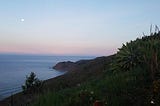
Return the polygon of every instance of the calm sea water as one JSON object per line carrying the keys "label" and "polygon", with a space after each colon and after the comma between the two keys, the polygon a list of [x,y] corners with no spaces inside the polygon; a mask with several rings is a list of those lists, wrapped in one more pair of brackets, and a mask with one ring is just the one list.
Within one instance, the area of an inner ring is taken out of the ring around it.
{"label": "calm sea water", "polygon": [[83,59],[90,59],[95,57],[74,56],[46,56],[28,55],[2,55],[1,53],[0,58],[0,100],[1,100],[11,95],[21,91],[21,86],[24,82],[26,77],[26,75],[28,75],[32,72],[34,72],[37,76],[39,79],[44,80],[58,76],[64,74],[64,72],[60,72],[53,69],[52,68],[56,63],[64,61],[77,61]]}

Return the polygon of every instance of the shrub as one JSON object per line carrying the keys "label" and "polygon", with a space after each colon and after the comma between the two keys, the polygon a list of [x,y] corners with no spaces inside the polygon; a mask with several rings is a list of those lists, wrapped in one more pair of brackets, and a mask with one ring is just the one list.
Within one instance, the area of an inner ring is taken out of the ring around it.
{"label": "shrub", "polygon": [[26,76],[26,78],[25,85],[22,85],[22,89],[24,93],[33,93],[41,91],[43,83],[42,81],[37,78],[36,77],[35,73],[33,72],[31,72],[29,76]]}

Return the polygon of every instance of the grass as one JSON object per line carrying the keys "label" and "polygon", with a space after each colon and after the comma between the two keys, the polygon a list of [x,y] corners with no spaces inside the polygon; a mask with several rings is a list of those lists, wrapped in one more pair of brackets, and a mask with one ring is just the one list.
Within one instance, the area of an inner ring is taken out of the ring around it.
{"label": "grass", "polygon": [[[83,83],[79,86],[72,87],[57,91],[58,92],[53,91],[49,91],[46,93],[39,96],[38,99],[32,106],[93,106],[94,100],[98,100],[102,101],[104,105],[111,106],[120,106],[135,105],[133,106],[140,105],[147,105],[149,102],[148,98],[147,98],[149,94],[146,90],[150,85],[151,83],[146,80],[147,73],[140,68],[137,68],[132,71],[127,71],[122,73],[120,72],[114,73],[109,70],[105,70],[101,76],[100,77],[92,78],[86,82]],[[83,91],[83,97],[80,96]]]}

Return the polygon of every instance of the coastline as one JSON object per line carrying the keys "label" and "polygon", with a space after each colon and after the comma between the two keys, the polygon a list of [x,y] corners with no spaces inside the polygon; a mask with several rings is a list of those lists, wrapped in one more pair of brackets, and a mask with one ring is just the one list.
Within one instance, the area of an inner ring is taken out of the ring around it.
{"label": "coastline", "polygon": [[1,101],[5,98],[10,96],[20,91],[22,91],[21,88],[22,84],[24,84],[26,77],[26,75],[29,75],[33,71],[40,80],[44,80],[52,78],[64,72],[63,70],[59,70],[57,71],[52,68],[55,65],[59,62],[62,61],[73,61],[73,62],[77,61],[81,59],[91,59],[95,57],[89,56],[54,56],[42,55],[44,56],[38,55],[22,55],[16,54],[18,55],[13,54],[7,55],[9,54],[2,54],[4,55],[0,55],[0,77],[0,101]]}
{"label": "coastline", "polygon": [[[8,88],[2,89],[1,88],[0,96],[1,94],[0,101],[2,101],[7,98],[11,96],[12,95],[14,95],[18,93],[22,92],[22,87],[21,87],[24,83],[23,84],[19,84],[15,86],[13,85]],[[52,73],[56,73],[52,78],[55,78],[55,77],[60,76],[66,73],[65,71],[53,70],[51,71],[55,71]],[[51,78],[48,78],[44,79],[46,80],[40,79],[44,81],[49,79],[51,79]],[[38,76],[37,75],[37,77],[38,77]]]}
{"label": "coastline", "polygon": [[[33,96],[36,96],[32,94],[24,95],[22,91],[20,91],[16,93],[1,100],[0,101],[0,106],[6,106],[10,105],[10,104],[13,98],[14,101],[14,99],[18,100],[22,100],[25,101],[25,99],[31,98]],[[64,73],[58,76],[44,80],[45,83],[53,79],[59,78],[60,77],[66,74],[68,72],[64,71],[63,70]],[[31,101],[26,101],[28,102],[29,102]],[[55,70],[58,71],[60,70]],[[60,72],[62,72],[61,70]],[[33,97],[33,98],[34,98],[35,97]]]}
{"label": "coastline", "polygon": [[[63,62],[61,62],[57,63],[53,68],[62,72],[63,69],[63,72],[67,72],[65,74],[52,78],[49,79],[44,81],[44,87],[43,87],[46,91],[48,90],[52,90],[57,91],[61,89],[66,89],[64,88],[70,87],[77,86],[77,84],[79,84],[87,80],[88,78],[88,76],[95,76],[100,73],[102,72],[100,71],[105,69],[107,64],[109,64],[112,59],[113,59],[114,55],[110,55],[112,56],[106,56],[98,57],[93,59],[87,60],[80,60],[72,63],[72,66],[69,61]],[[0,105],[3,106],[8,106],[12,100],[13,98],[14,103],[19,106],[20,105],[29,104],[33,102],[37,97],[37,96],[38,95],[34,94],[23,95],[22,92],[20,92],[1,101],[0,100]],[[58,64],[59,64],[58,69],[57,66]]]}

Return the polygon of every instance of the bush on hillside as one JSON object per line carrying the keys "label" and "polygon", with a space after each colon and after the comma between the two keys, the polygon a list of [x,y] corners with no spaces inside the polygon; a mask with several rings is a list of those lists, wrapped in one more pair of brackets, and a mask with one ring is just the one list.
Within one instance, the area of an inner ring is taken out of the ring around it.
{"label": "bush on hillside", "polygon": [[43,82],[37,78],[36,77],[35,73],[33,72],[31,72],[29,76],[26,76],[25,85],[22,85],[23,92],[26,93],[31,93],[40,92],[42,88]]}
{"label": "bush on hillside", "polygon": [[158,69],[160,68],[160,32],[156,32],[150,36],[145,36],[141,38],[143,39],[137,39],[134,41],[128,42],[121,47],[118,52],[117,52],[115,61],[114,66],[116,70],[121,70],[126,71],[131,70],[138,65],[138,66],[147,67],[147,68],[150,73],[152,80],[159,79],[160,77],[160,73]]}
{"label": "bush on hillside", "polygon": [[128,42],[121,47],[117,53],[116,56],[115,60],[112,66],[115,68],[112,68],[116,71],[133,71],[135,67],[140,67],[148,73],[148,76],[137,76],[141,78],[139,79],[146,78],[144,79],[149,79],[148,82],[151,82],[149,88],[145,88],[143,89],[148,89],[150,93],[148,102],[149,101],[153,102],[155,104],[160,104],[160,100],[156,99],[160,97],[160,92],[156,89],[160,89],[160,68],[160,31],[157,32],[149,34],[151,35],[149,36],[145,36],[141,38],[137,38],[136,40]]}

